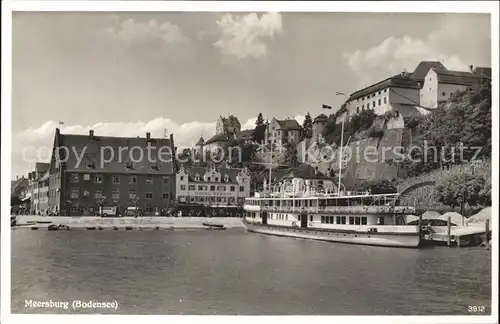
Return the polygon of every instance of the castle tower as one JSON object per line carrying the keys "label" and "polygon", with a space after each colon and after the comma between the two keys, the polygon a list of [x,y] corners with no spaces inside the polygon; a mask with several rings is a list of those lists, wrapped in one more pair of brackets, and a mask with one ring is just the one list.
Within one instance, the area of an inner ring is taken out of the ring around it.
{"label": "castle tower", "polygon": [[313,121],[312,130],[312,138],[314,139],[318,139],[320,134],[322,134],[328,119],[329,118],[325,115],[323,114],[319,114]]}
{"label": "castle tower", "polygon": [[196,153],[200,155],[200,157],[203,153],[205,143],[205,139],[204,141],[203,137],[202,135],[195,145],[195,147]]}

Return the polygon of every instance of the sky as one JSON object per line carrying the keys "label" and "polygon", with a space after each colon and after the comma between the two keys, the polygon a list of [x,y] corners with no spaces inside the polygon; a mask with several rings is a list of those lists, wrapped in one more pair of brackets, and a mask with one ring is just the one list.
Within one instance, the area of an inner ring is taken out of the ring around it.
{"label": "sky", "polygon": [[350,13],[236,13],[156,12],[152,13],[72,12],[13,12],[12,77],[12,177],[26,175],[34,166],[35,160],[48,160],[56,126],[62,121],[61,133],[87,134],[92,128],[96,135],[119,136],[144,136],[147,131],[154,137],[162,137],[166,131],[174,134],[176,144],[182,146],[194,144],[201,135],[206,139],[214,135],[217,116],[237,115],[244,129],[253,128],[256,116],[261,112],[265,119],[293,117],[301,122],[308,111],[313,117],[325,111],[321,109],[323,103],[338,109],[345,99],[338,91],[347,95],[366,86],[406,70],[411,72],[421,60],[440,60],[448,69],[467,70],[469,65],[491,66],[490,16],[482,14]]}

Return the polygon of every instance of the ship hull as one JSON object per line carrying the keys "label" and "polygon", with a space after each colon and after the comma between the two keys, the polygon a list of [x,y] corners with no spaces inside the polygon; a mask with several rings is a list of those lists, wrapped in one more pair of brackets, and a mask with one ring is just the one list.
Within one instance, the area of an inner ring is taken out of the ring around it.
{"label": "ship hull", "polygon": [[350,231],[331,229],[304,228],[269,225],[264,225],[257,223],[252,223],[244,221],[244,225],[249,232],[278,236],[317,240],[342,243],[391,247],[416,248],[420,247],[420,236],[418,232],[390,233],[382,233],[384,232],[373,233],[354,231]]}

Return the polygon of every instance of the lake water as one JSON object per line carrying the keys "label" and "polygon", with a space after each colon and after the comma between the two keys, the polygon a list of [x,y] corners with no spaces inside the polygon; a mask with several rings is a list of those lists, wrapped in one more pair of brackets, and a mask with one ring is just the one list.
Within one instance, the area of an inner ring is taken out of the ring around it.
{"label": "lake water", "polygon": [[[442,247],[417,250],[360,246],[252,234],[241,230],[213,231],[57,231],[17,229],[12,232],[12,313],[79,313],[152,314],[167,314],[314,315],[467,315],[467,305],[484,305],[489,315],[491,307],[491,252],[481,248],[452,248]],[[25,300],[44,301],[68,301],[79,300],[118,301],[118,310],[97,310],[31,309],[25,307]]]}

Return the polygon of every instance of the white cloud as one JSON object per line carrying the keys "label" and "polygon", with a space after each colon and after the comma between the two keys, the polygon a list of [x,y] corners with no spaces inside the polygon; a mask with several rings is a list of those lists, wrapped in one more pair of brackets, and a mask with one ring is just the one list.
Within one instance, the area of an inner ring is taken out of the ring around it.
{"label": "white cloud", "polygon": [[224,15],[216,22],[221,32],[221,38],[214,44],[223,54],[233,56],[242,59],[249,57],[253,57],[257,58],[266,55],[267,51],[267,41],[282,33],[282,19],[280,13],[269,13],[263,14],[259,17],[255,12],[244,16],[234,16],[230,14]]}
{"label": "white cloud", "polygon": [[167,47],[181,43],[189,43],[190,40],[186,37],[180,27],[167,21],[161,22],[154,19],[144,22],[137,21],[131,18],[121,21],[115,17],[113,26],[106,28],[107,34],[114,39],[118,40],[129,46],[136,44],[143,44],[149,42],[158,42],[165,47]]}
{"label": "white cloud", "polygon": [[424,60],[441,61],[449,70],[467,70],[469,65],[477,62],[465,62],[462,54],[468,49],[464,47],[469,45],[473,46],[471,42],[477,41],[479,37],[477,33],[471,33],[459,18],[449,16],[445,16],[441,26],[436,30],[423,38],[415,38],[408,36],[387,38],[379,44],[369,49],[359,49],[351,53],[344,54],[349,66],[360,78],[360,82],[359,86],[365,86],[406,70],[412,72],[419,62]]}
{"label": "white cloud", "polygon": [[[150,132],[153,138],[160,138],[164,136],[166,128],[168,134],[173,133],[174,137],[175,145],[179,147],[193,147],[201,135],[206,141],[215,134],[216,122],[200,122],[196,121],[180,124],[170,119],[162,118],[156,118],[146,122],[101,122],[94,125],[59,125],[61,134],[76,134],[87,135],[90,130],[94,130],[94,135],[101,136],[134,137],[136,136],[145,137],[146,132]],[[30,128],[13,135],[12,140],[13,144],[12,151],[12,167],[13,175],[25,175],[32,170],[36,162],[45,162],[49,161],[53,144],[55,130],[58,126],[57,121],[48,121],[36,128]],[[242,130],[249,129],[254,129],[256,118],[250,118],[242,124]],[[296,118],[301,124],[304,116],[297,116]]]}

